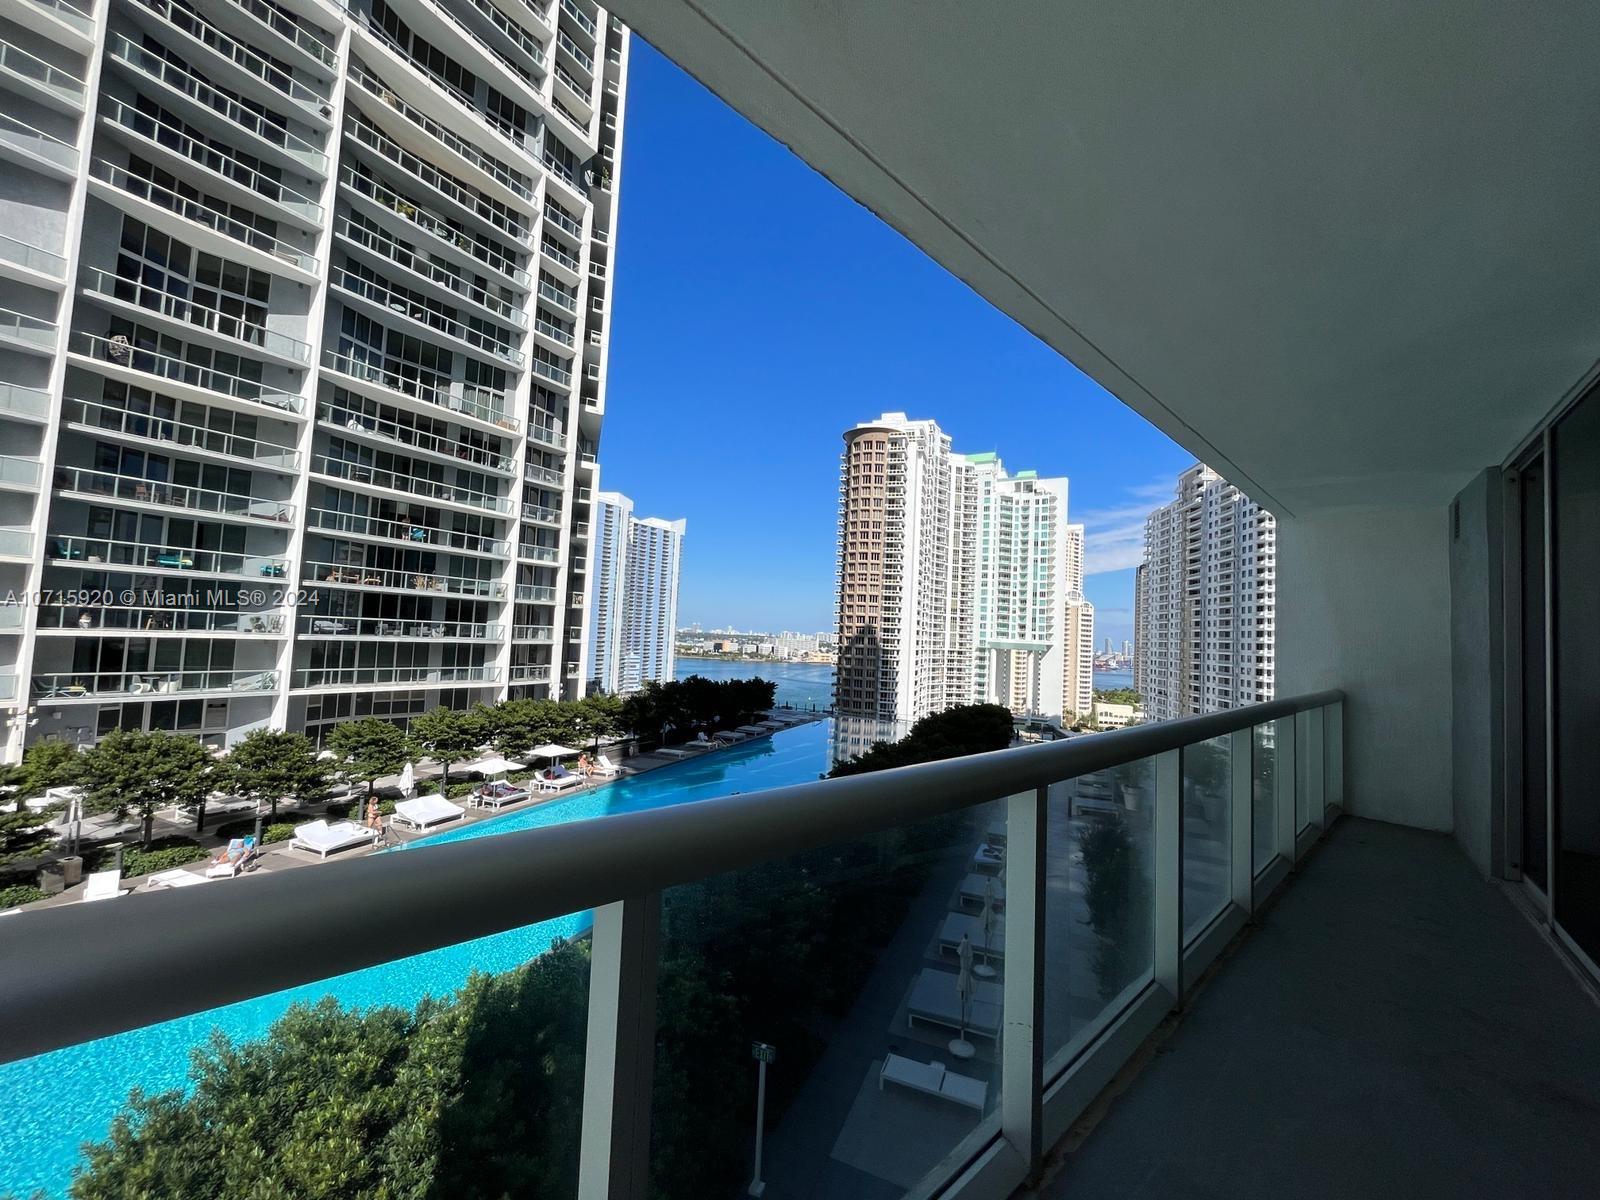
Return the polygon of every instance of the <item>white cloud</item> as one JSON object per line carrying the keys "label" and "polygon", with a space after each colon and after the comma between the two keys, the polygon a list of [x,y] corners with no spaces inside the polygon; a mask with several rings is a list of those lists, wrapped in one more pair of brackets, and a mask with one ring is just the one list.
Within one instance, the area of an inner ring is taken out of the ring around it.
{"label": "white cloud", "polygon": [[1075,514],[1075,519],[1085,525],[1085,575],[1094,575],[1136,567],[1143,559],[1144,523],[1150,512],[1173,499],[1175,483],[1171,478],[1124,489],[1124,497],[1114,506]]}

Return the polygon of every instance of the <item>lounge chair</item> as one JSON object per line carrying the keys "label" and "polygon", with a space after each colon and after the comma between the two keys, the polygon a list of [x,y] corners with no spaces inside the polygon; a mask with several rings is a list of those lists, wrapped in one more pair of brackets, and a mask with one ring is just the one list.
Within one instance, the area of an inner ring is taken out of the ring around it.
{"label": "lounge chair", "polygon": [[752,724],[748,724],[737,727],[736,732],[752,737],[766,736],[770,731],[761,726]]}
{"label": "lounge chair", "polygon": [[989,844],[983,844],[975,851],[972,861],[972,869],[977,872],[994,875],[999,873],[1004,866],[1005,856],[1003,849]]}
{"label": "lounge chair", "polygon": [[663,757],[674,759],[683,759],[695,756],[694,752],[687,749],[662,747],[652,752]]}
{"label": "lounge chair", "polygon": [[1004,944],[1005,922],[1003,917],[994,919],[992,927],[992,934],[987,947],[984,943],[983,923],[981,917],[967,913],[946,913],[939,935],[939,945],[941,952],[957,954],[963,934],[970,940],[975,958],[1001,960],[1004,956]]}
{"label": "lounge chair", "polygon": [[891,1053],[886,1056],[880,1072],[879,1083],[880,1092],[888,1082],[982,1112],[986,1106],[988,1086],[984,1081],[949,1071],[941,1063],[923,1063]]}
{"label": "lounge chair", "polygon": [[532,794],[525,788],[502,781],[496,781],[481,785],[468,795],[468,806],[494,810],[530,799]]}
{"label": "lounge chair", "polygon": [[175,869],[151,875],[146,881],[147,887],[153,890],[172,889],[203,884],[209,881],[210,873],[203,875],[181,869]]}
{"label": "lounge chair", "polygon": [[121,870],[110,870],[90,874],[87,879],[85,890],[82,897],[83,901],[90,902],[113,898],[118,898],[125,894],[121,887]]}
{"label": "lounge chair", "polygon": [[256,857],[257,851],[254,836],[231,839],[225,852],[209,864],[205,873],[205,878],[234,878]]}
{"label": "lounge chair", "polygon": [[1003,907],[1005,898],[1005,883],[992,876],[975,873],[965,876],[959,890],[959,903],[964,907],[971,907],[981,912],[987,888],[992,885],[997,911]]}
{"label": "lounge chair", "polygon": [[378,838],[378,831],[348,820],[330,824],[324,819],[297,825],[290,848],[299,848],[315,853],[324,860],[332,853],[347,849],[370,845]]}
{"label": "lounge chair", "polygon": [[968,1034],[992,1040],[999,1036],[1002,1020],[1002,986],[996,982],[975,981],[973,996],[968,1002],[964,1026],[961,1018],[956,973],[929,967],[920,972],[907,1001],[908,1024],[913,1028],[919,1023],[952,1030],[965,1029]]}
{"label": "lounge chair", "polygon": [[613,777],[621,774],[621,768],[615,764],[604,754],[600,754],[591,769],[591,774],[604,777]]}
{"label": "lounge chair", "polygon": [[466,809],[438,795],[434,794],[400,801],[395,806],[392,823],[417,831],[465,818]]}
{"label": "lounge chair", "polygon": [[547,772],[539,775],[536,780],[540,792],[560,792],[583,784],[585,780],[583,776],[569,771],[558,765]]}
{"label": "lounge chair", "polygon": [[748,739],[746,735],[733,730],[716,731],[712,736],[712,740],[720,742],[726,745],[732,745]]}

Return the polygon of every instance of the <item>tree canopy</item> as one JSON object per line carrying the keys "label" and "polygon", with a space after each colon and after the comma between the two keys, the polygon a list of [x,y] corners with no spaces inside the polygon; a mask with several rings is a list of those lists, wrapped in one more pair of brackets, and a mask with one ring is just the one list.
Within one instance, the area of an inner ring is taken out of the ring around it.
{"label": "tree canopy", "polygon": [[488,732],[484,705],[463,711],[440,706],[411,719],[407,733],[417,749],[438,761],[442,768],[441,787],[448,785],[450,764],[471,756],[483,742]]}
{"label": "tree canopy", "polygon": [[923,717],[914,724],[906,736],[895,742],[877,742],[863,755],[836,764],[829,775],[838,777],[1004,749],[1011,745],[1014,732],[1013,716],[1009,709],[999,705],[977,704],[958,706]]}
{"label": "tree canopy", "polygon": [[162,731],[117,730],[113,731],[81,755],[81,783],[85,796],[85,811],[136,815],[142,823],[141,845],[149,847],[155,811],[168,807],[192,807],[200,811],[211,788],[213,761],[205,747],[192,738]]}
{"label": "tree canopy", "polygon": [[349,778],[366,784],[369,799],[376,779],[399,772],[405,765],[410,747],[407,735],[397,724],[371,717],[337,723],[328,735],[326,743],[344,774]]}
{"label": "tree canopy", "polygon": [[315,803],[327,796],[332,771],[327,761],[319,758],[315,745],[305,734],[257,728],[233,747],[223,762],[223,775],[229,789],[239,796],[254,801],[258,809],[265,803],[276,816],[279,799],[290,798],[305,804]]}

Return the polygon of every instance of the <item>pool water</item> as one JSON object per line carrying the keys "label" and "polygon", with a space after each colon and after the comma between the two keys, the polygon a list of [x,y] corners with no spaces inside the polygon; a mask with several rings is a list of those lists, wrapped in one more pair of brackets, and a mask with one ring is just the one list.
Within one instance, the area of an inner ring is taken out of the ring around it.
{"label": "pool water", "polygon": [[[474,970],[498,974],[523,964],[547,949],[554,938],[578,935],[590,927],[589,913],[579,913],[53,1052],[0,1067],[0,1110],[7,1114],[0,1144],[0,1194],[64,1196],[83,1141],[102,1139],[133,1085],[152,1093],[185,1085],[190,1051],[218,1028],[235,1040],[260,1036],[292,1003],[332,996],[347,1006],[413,1005],[426,995],[444,995],[457,989]],[[592,791],[449,831],[405,846],[401,853],[424,853],[429,845],[677,804],[815,780],[829,765],[829,722],[820,722],[607,784]]]}

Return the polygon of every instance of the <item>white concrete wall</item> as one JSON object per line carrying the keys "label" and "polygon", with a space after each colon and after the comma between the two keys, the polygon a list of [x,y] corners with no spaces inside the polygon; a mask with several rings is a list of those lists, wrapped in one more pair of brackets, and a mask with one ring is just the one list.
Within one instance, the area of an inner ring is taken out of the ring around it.
{"label": "white concrete wall", "polygon": [[1278,581],[1278,695],[1283,696],[1337,687],[1347,691],[1345,796],[1351,814],[1436,830],[1453,827],[1450,589],[1447,511],[1441,507],[1332,510],[1279,522]]}
{"label": "white concrete wall", "polygon": [[1503,610],[1501,601],[1502,485],[1499,470],[1487,470],[1475,478],[1456,498],[1449,543],[1452,665],[1452,797],[1454,834],[1466,853],[1485,876],[1502,871],[1495,829],[1503,811]]}

